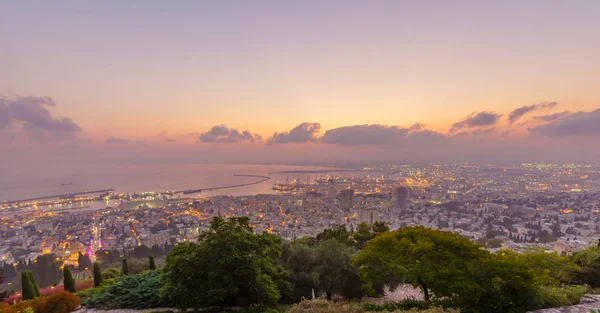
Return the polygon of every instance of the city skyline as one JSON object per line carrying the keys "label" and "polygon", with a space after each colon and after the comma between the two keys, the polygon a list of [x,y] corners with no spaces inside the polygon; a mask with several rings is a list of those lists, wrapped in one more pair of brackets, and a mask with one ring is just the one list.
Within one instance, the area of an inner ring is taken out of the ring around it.
{"label": "city skyline", "polygon": [[592,143],[600,139],[600,95],[595,91],[600,81],[600,42],[594,35],[600,24],[596,18],[600,8],[592,3],[547,1],[481,3],[476,1],[411,3],[380,1],[376,5],[357,2],[308,2],[289,4],[266,1],[247,4],[224,2],[214,3],[133,3],[127,6],[115,6],[108,2],[92,4],[69,2],[58,4],[1,3],[3,15],[0,33],[5,39],[0,55],[0,66],[5,69],[0,77],[0,144],[12,148],[0,157],[10,167],[27,164],[38,155],[54,156],[54,160],[86,160],[91,163],[100,158],[142,159],[147,158],[184,162],[236,162],[399,161],[437,161],[441,160],[495,162],[546,161],[598,161],[600,148]]}

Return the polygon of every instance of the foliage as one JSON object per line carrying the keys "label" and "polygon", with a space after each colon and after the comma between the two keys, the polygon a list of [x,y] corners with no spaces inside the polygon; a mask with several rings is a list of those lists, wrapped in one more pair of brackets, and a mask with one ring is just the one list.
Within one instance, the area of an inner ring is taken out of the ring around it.
{"label": "foliage", "polygon": [[572,282],[576,274],[581,268],[571,261],[569,257],[561,256],[556,253],[548,253],[541,251],[533,252],[518,254],[519,261],[524,263],[534,270],[536,283],[543,284],[549,284],[553,285],[560,284],[567,284]]}
{"label": "foliage", "polygon": [[22,271],[21,274],[22,296],[23,300],[30,300],[35,298],[38,297],[36,290],[32,281],[32,277],[31,273],[26,271]]}
{"label": "foliage", "polygon": [[128,263],[126,259],[123,259],[122,262],[122,270],[121,268],[122,275],[129,275],[130,272],[129,269]]}
{"label": "foliage", "polygon": [[359,306],[346,303],[337,303],[328,301],[324,299],[316,299],[314,300],[304,300],[299,303],[292,306],[288,312],[289,313],[362,313],[365,311]]}
{"label": "foliage", "polygon": [[579,266],[580,266],[580,270],[575,274],[575,280],[579,283],[583,283],[587,284],[593,288],[600,288],[600,248],[596,247],[590,247],[586,249],[578,252],[573,255],[573,262]]}
{"label": "foliage", "polygon": [[78,261],[78,265],[79,271],[85,271],[91,268],[92,266],[92,262],[90,257],[86,254],[84,254],[80,252],[79,254]]}
{"label": "foliage", "polygon": [[[40,296],[45,297],[64,291],[64,285],[59,285],[55,287],[54,286],[40,289]],[[76,290],[78,290],[77,294],[85,290],[89,289],[93,287],[93,280],[82,280],[75,282],[76,286]],[[16,293],[4,299],[4,303],[13,303],[18,302],[22,300],[22,293]]]}
{"label": "foliage", "polygon": [[68,266],[64,266],[63,269],[64,276],[63,280],[64,290],[69,292],[74,293],[76,292],[76,288],[75,281],[70,270]]}
{"label": "foliage", "polygon": [[351,233],[347,231],[345,225],[338,225],[328,229],[326,229],[320,233],[316,237],[317,241],[325,241],[333,239],[341,243],[350,247],[354,247],[356,244],[355,240],[352,238]]}
{"label": "foliage", "polygon": [[31,308],[36,313],[68,313],[73,311],[80,305],[80,301],[78,297],[71,293],[62,291],[51,295],[47,297],[38,298],[31,300],[19,302],[12,306],[0,306],[0,312],[5,313],[11,313],[24,312],[27,308]]}
{"label": "foliage", "polygon": [[97,287],[88,288],[83,290],[79,290],[76,294],[82,301],[84,303],[86,299],[95,297],[102,293],[107,287],[112,285],[119,281],[116,279],[105,279],[101,285]]}
{"label": "foliage", "polygon": [[149,270],[156,270],[156,268],[155,261],[153,256],[149,256]]}
{"label": "foliage", "polygon": [[335,240],[331,239],[320,243],[316,246],[317,261],[317,265],[316,269],[318,273],[318,290],[325,292],[330,300],[333,294],[341,294],[348,298],[358,298],[362,297],[360,282],[358,275],[357,270],[352,263],[352,251],[345,245]]}
{"label": "foliage", "polygon": [[94,262],[93,267],[93,271],[94,287],[97,287],[101,285],[103,280],[103,279],[99,263],[98,262]]}
{"label": "foliage", "polygon": [[119,281],[107,286],[100,285],[100,288],[104,288],[98,292],[92,292],[83,299],[83,302],[86,307],[108,309],[121,309],[125,308],[134,309],[143,309],[160,307],[164,304],[159,297],[160,281],[160,273],[156,271],[148,271],[140,274],[123,276]]}
{"label": "foliage", "polygon": [[121,276],[121,270],[117,268],[109,268],[101,272],[102,278],[103,280],[112,279],[113,279],[117,278]]}
{"label": "foliage", "polygon": [[585,294],[587,291],[587,287],[578,285],[570,285],[566,286],[539,286],[538,288],[539,294],[542,300],[541,308],[549,308],[560,307],[578,304],[580,300]]}
{"label": "foliage", "polygon": [[164,285],[161,291],[161,296],[181,308],[196,308],[210,306],[242,305],[259,304],[272,304],[278,301],[281,293],[278,287],[284,285],[280,279],[284,275],[283,270],[280,266],[274,264],[274,259],[278,258],[281,253],[281,239],[267,233],[260,235],[254,234],[247,217],[238,217],[227,220],[217,217],[212,220],[209,230],[200,234],[198,243],[179,243],[167,256],[164,271]]}
{"label": "foliage", "polygon": [[455,233],[432,230],[421,226],[404,228],[393,232],[384,233],[369,241],[364,249],[356,257],[355,262],[359,267],[365,290],[372,294],[377,294],[382,291],[385,284],[393,288],[403,281],[407,281],[421,288],[424,293],[425,301],[430,301],[430,289],[438,297],[449,297],[458,295],[462,293],[473,293],[476,288],[476,283],[470,269],[476,268],[481,260],[487,253],[465,238]]}
{"label": "foliage", "polygon": [[419,310],[423,310],[427,308],[428,304],[426,302],[412,298],[405,298],[404,300],[397,302],[387,302],[382,305],[379,305],[371,303],[364,303],[362,306],[365,311],[369,311],[382,312],[382,311],[393,312],[397,310],[410,310],[414,308]]}

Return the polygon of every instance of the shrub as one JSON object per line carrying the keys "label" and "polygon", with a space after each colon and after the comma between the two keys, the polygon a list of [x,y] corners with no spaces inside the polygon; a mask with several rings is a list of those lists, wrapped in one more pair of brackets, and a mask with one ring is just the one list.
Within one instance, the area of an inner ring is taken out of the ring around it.
{"label": "shrub", "polygon": [[84,305],[91,308],[114,309],[122,309],[126,308],[135,309],[143,309],[160,307],[164,305],[159,296],[160,282],[160,273],[156,271],[149,271],[140,274],[123,276],[120,281],[113,284],[98,292],[95,290],[87,297],[83,299]]}
{"label": "shrub", "polygon": [[121,270],[117,268],[109,268],[101,272],[102,278],[103,280],[112,279],[113,279],[117,278],[121,276]]}
{"label": "shrub", "polygon": [[34,313],[68,313],[73,311],[80,305],[80,301],[78,297],[71,293],[62,291],[54,294],[47,297],[37,298],[33,300],[23,301],[19,302],[12,306],[4,305],[6,306],[0,306],[0,312],[5,313],[15,313],[19,312],[23,313],[26,309],[30,308]]}
{"label": "shrub", "polygon": [[43,309],[40,313],[66,313],[74,311],[80,304],[80,299],[75,295],[71,293],[67,292],[60,292],[44,298],[42,298],[44,301]]}
{"label": "shrub", "polygon": [[415,299],[415,298],[410,297],[398,302],[389,302],[382,304],[384,305],[379,305],[371,303],[367,303],[363,304],[363,309],[366,311],[371,311],[380,312],[384,311],[391,312],[398,310],[409,310],[415,308],[421,310],[426,309],[427,305],[424,301]]}
{"label": "shrub", "polygon": [[560,307],[578,304],[581,298],[587,291],[587,287],[578,285],[567,285],[563,286],[540,286],[538,289],[538,293],[541,299],[542,304],[542,308],[547,308]]}
{"label": "shrub", "polygon": [[359,306],[353,305],[346,303],[336,303],[328,301],[324,299],[317,299],[315,300],[305,300],[291,307],[288,313],[361,313],[365,311]]}
{"label": "shrub", "polygon": [[80,298],[83,303],[86,299],[98,296],[100,294],[104,291],[104,289],[111,285],[112,285],[119,281],[116,279],[107,279],[103,281],[103,282],[100,286],[93,288],[88,288],[84,290],[79,291],[75,294]]}

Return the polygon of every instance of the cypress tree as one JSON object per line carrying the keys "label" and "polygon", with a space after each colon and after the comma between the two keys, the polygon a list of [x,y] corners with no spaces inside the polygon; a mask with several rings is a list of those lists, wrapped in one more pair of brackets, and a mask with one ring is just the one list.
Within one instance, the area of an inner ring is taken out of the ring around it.
{"label": "cypress tree", "polygon": [[37,283],[33,275],[33,273],[28,271],[27,274],[34,288],[35,293],[36,297],[40,297],[40,291]]}
{"label": "cypress tree", "polygon": [[129,273],[129,269],[128,264],[126,259],[123,259],[122,264],[122,274],[124,275],[128,275]]}
{"label": "cypress tree", "polygon": [[156,267],[155,262],[153,256],[150,256],[149,259],[149,269],[152,270],[156,270]]}
{"label": "cypress tree", "polygon": [[100,266],[98,262],[94,262],[93,267],[94,285],[96,287],[100,286],[100,283],[101,285],[103,280],[102,278]]}
{"label": "cypress tree", "polygon": [[76,288],[75,281],[73,277],[69,267],[65,265],[63,268],[63,280],[64,290],[69,292],[74,293],[76,292]]}
{"label": "cypress tree", "polygon": [[22,300],[30,300],[36,298],[37,296],[33,283],[31,280],[30,272],[24,271],[21,272],[22,295]]}

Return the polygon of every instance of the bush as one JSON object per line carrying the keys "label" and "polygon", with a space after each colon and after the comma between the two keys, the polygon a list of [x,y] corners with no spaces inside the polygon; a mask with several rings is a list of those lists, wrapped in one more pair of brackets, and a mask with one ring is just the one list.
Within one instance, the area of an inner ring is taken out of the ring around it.
{"label": "bush", "polygon": [[0,312],[5,313],[11,313],[24,312],[27,308],[31,308],[36,313],[68,313],[74,311],[80,304],[80,299],[75,295],[68,292],[62,291],[46,297],[38,298],[33,300],[23,301],[19,302],[12,306],[6,305],[0,307]]}
{"label": "bush", "polygon": [[328,301],[324,299],[318,299],[314,300],[305,300],[291,307],[288,313],[361,313],[365,311],[359,306],[346,303],[336,303]]}
{"label": "bush", "polygon": [[426,309],[427,305],[424,301],[415,299],[415,298],[410,297],[398,302],[389,302],[382,304],[384,305],[379,305],[371,303],[367,303],[363,304],[363,309],[366,311],[382,312],[383,311],[392,312],[398,310],[409,310],[415,308],[421,310]]}
{"label": "bush", "polygon": [[542,308],[549,308],[560,307],[578,304],[581,298],[587,291],[587,287],[578,285],[567,285],[563,286],[539,286],[538,291],[542,304]]}
{"label": "bush", "polygon": [[88,298],[92,298],[97,296],[103,292],[105,288],[118,282],[118,280],[116,279],[107,279],[103,281],[103,282],[100,286],[93,288],[88,288],[84,290],[79,291],[75,294],[79,297],[80,297],[81,301],[85,303],[85,302]]}
{"label": "bush", "polygon": [[95,290],[93,291],[83,299],[83,304],[88,307],[92,308],[111,309],[144,309],[160,307],[164,305],[163,301],[159,298],[160,280],[160,273],[156,271],[149,271],[136,275],[127,275],[122,277],[120,281],[106,287],[102,290]]}
{"label": "bush", "polygon": [[102,271],[101,275],[103,280],[111,279],[115,279],[120,277],[121,275],[121,270],[117,268],[109,268],[103,271]]}

